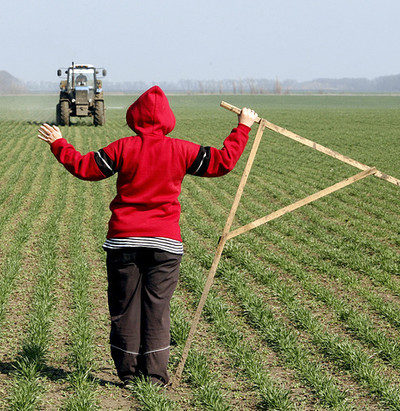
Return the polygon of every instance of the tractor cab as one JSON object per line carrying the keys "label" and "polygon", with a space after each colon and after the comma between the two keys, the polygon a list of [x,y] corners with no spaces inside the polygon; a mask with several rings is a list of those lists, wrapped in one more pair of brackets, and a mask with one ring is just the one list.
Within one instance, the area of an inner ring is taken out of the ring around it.
{"label": "tractor cab", "polygon": [[84,67],[77,66],[71,67],[67,70],[67,88],[69,92],[75,90],[79,87],[84,89],[93,93],[95,88],[96,80],[96,73],[94,67]]}
{"label": "tractor cab", "polygon": [[69,67],[67,75],[67,89],[72,98],[77,106],[76,116],[88,116],[88,103],[90,104],[94,99],[96,79],[96,73],[94,68],[88,65],[86,66],[81,66]]}

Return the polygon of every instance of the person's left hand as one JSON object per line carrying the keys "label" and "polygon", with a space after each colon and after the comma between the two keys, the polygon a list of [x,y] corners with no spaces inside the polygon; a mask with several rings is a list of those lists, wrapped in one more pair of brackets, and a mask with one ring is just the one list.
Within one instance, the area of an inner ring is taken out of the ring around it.
{"label": "person's left hand", "polygon": [[51,126],[46,123],[44,123],[38,130],[39,133],[37,137],[42,140],[50,144],[59,139],[62,138],[62,134],[60,130],[57,126]]}

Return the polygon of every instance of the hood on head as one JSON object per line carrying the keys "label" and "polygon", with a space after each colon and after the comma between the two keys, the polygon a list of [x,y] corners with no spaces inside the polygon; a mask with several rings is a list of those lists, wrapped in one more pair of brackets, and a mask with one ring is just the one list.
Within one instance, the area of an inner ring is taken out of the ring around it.
{"label": "hood on head", "polygon": [[154,86],[146,91],[128,108],[126,115],[126,121],[130,128],[138,134],[161,134],[165,135],[172,131],[175,125],[175,117],[171,109],[167,98],[161,88],[157,86]]}

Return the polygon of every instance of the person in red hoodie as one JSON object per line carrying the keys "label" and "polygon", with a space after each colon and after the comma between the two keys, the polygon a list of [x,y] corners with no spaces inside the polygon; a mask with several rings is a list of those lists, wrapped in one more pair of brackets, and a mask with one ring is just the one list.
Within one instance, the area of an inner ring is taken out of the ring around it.
{"label": "person in red hoodie", "polygon": [[141,95],[127,110],[126,121],[136,135],[120,139],[97,151],[81,155],[62,135],[58,127],[44,124],[40,127],[38,137],[51,145],[51,150],[59,162],[72,174],[80,179],[93,181],[102,180],[118,172],[117,193],[110,205],[111,214],[107,237],[103,245],[107,255],[108,301],[111,320],[110,344],[112,356],[120,379],[124,382],[130,382],[136,375],[143,374],[149,377],[153,383],[167,384],[169,379],[167,371],[170,343],[170,301],[178,281],[179,267],[183,252],[179,223],[181,208],[178,200],[181,190],[181,183],[186,174],[205,177],[216,177],[225,175],[234,168],[246,145],[251,127],[257,117],[254,111],[243,107],[239,119],[239,123],[224,141],[223,148],[206,147],[184,140],[167,137],[175,125],[175,118],[165,94],[158,86],[154,86]]}

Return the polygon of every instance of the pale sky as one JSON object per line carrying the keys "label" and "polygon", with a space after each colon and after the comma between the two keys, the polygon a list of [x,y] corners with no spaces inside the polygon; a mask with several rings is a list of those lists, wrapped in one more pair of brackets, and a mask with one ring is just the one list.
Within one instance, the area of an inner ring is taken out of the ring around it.
{"label": "pale sky", "polygon": [[107,68],[109,81],[155,81],[188,79],[271,78],[309,80],[319,77],[372,77],[400,73],[400,2],[393,0],[314,0],[249,0],[204,0],[198,1],[186,0],[107,0],[63,0],[0,0],[0,33],[1,39],[0,68],[23,80],[44,80],[57,81],[56,69],[70,65],[71,61],[92,64]]}

